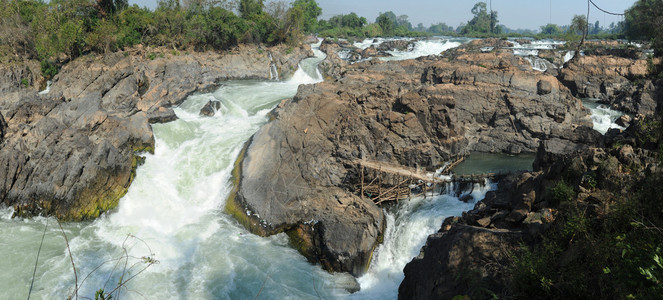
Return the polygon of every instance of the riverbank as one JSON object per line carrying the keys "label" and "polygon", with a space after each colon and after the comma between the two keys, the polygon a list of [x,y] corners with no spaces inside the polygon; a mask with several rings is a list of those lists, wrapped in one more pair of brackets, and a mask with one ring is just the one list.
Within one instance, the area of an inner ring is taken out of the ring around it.
{"label": "riverbank", "polygon": [[[150,124],[176,120],[172,107],[180,104],[191,94],[216,88],[222,81],[232,79],[272,79],[277,71],[282,79],[293,75],[301,59],[312,55],[308,44],[295,48],[284,46],[265,48],[257,46],[241,46],[225,53],[207,52],[182,53],[172,50],[136,47],[130,50],[104,55],[93,55],[81,57],[65,65],[52,81],[48,93],[38,94],[35,80],[27,87],[23,86],[12,68],[4,69],[8,74],[0,77],[16,79],[3,82],[0,112],[5,122],[0,161],[7,171],[0,175],[0,198],[4,206],[12,206],[18,216],[53,215],[62,220],[81,220],[93,218],[115,207],[134,179],[137,165],[142,162],[141,152],[154,152],[154,139]],[[39,74],[38,70],[30,69],[33,74]]]}

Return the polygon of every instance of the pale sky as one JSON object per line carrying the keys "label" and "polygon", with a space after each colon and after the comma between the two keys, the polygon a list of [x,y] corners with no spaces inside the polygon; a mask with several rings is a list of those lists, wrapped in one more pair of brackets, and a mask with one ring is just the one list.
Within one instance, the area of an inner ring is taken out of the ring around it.
{"label": "pale sky", "polygon": [[[353,12],[366,18],[373,23],[380,12],[392,11],[397,15],[408,15],[411,23],[415,26],[420,22],[427,26],[433,23],[443,22],[451,26],[457,27],[461,22],[466,22],[472,18],[471,9],[478,1],[470,0],[316,0],[323,11],[321,18],[327,19],[335,15]],[[537,29],[541,26],[551,22],[560,25],[568,25],[575,14],[587,14],[587,0],[492,0],[492,8],[498,12],[499,23],[513,29]],[[635,0],[592,0],[599,6],[608,11],[616,13],[622,13],[636,2]],[[590,11],[590,22],[599,21],[601,26],[606,27],[611,23],[621,21],[621,17],[608,15],[591,6]],[[156,7],[157,0],[129,0],[131,4],[135,3],[141,6],[152,8]],[[488,6],[491,0],[487,0]]]}

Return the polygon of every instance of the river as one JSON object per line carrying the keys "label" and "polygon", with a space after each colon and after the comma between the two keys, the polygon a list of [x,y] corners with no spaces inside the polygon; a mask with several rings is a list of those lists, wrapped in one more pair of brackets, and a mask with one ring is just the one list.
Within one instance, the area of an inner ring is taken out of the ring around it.
{"label": "river", "polygon": [[[136,178],[116,210],[105,214],[95,221],[61,224],[68,239],[68,248],[58,223],[54,218],[11,219],[12,209],[0,209],[0,248],[4,257],[0,262],[0,299],[25,299],[29,292],[38,251],[39,255],[31,295],[32,299],[63,299],[74,293],[75,286],[79,286],[79,296],[94,299],[95,292],[103,288],[105,292],[113,291],[120,281],[125,282],[119,289],[122,299],[308,299],[314,298],[396,299],[404,265],[418,254],[428,235],[438,230],[443,219],[469,209],[491,189],[495,188],[494,184],[478,185],[464,194],[472,193],[473,202],[460,202],[454,193],[416,198],[386,210],[387,224],[384,242],[377,249],[367,274],[357,279],[362,290],[351,295],[345,289],[354,279],[346,274],[331,274],[310,263],[288,244],[288,236],[281,234],[265,238],[251,234],[223,211],[224,203],[231,189],[230,179],[233,163],[243,145],[268,119],[267,113],[283,99],[292,97],[300,84],[316,83],[322,80],[316,66],[325,57],[317,48],[315,57],[304,60],[291,80],[285,81],[229,81],[213,92],[193,95],[174,111],[180,119],[168,124],[152,124],[156,141],[155,154],[146,154],[145,164],[138,168]],[[222,102],[221,109],[212,117],[200,117],[198,111],[209,99]],[[451,46],[449,41],[440,40],[440,45],[422,44],[430,48]],[[77,272],[72,271],[69,249]]]}

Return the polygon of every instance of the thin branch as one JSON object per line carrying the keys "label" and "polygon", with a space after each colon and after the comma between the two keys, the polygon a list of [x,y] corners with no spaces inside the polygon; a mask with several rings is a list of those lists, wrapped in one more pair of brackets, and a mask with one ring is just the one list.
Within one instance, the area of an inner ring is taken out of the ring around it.
{"label": "thin branch", "polygon": [[[75,278],[75,291],[78,291],[78,280],[76,268],[74,263],[73,258],[67,236],[59,220],[57,218],[56,220],[59,226],[64,237],[72,266]],[[78,299],[78,294],[79,293],[75,292],[75,299]]]}
{"label": "thin branch", "polygon": [[261,293],[264,287],[267,280],[267,279],[271,279],[269,275],[265,275],[267,276],[263,282],[258,293],[254,298],[254,300],[258,298],[258,297]]}
{"label": "thin branch", "polygon": [[32,291],[37,269],[39,258],[43,243],[45,235],[48,225],[48,219],[46,219],[46,221],[41,239],[36,259],[34,268],[30,287],[29,292],[27,299],[29,300],[31,295],[31,291]]}

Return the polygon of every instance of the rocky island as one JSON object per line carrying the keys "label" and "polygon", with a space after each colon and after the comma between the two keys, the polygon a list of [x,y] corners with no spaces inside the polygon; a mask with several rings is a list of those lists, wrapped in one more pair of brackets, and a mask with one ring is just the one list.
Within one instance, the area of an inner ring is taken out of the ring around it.
{"label": "rocky island", "polygon": [[[499,37],[496,15],[481,1],[471,9],[475,17],[452,33],[464,37],[420,37],[450,32],[443,22],[414,32],[406,17],[382,12],[373,24],[353,13],[318,21],[321,11],[314,0],[297,0],[290,4],[245,0],[236,2],[161,1],[153,11],[120,1],[14,1],[0,4],[0,150],[0,238],[7,253],[2,289],[20,295],[26,288],[17,282],[37,281],[36,298],[87,296],[108,299],[137,293],[158,298],[334,298],[352,293],[363,298],[436,299],[497,298],[657,298],[662,293],[661,237],[663,134],[661,123],[663,89],[660,35],[646,21],[663,7],[657,2],[638,1],[626,14],[628,26],[620,36],[652,41],[643,45],[614,40],[586,40],[588,21],[576,15],[563,41]],[[480,153],[535,157],[530,171],[460,176],[452,174],[457,162]],[[446,207],[430,211],[417,239],[398,239],[415,231],[400,231],[411,216],[444,198]],[[596,112],[618,113],[598,132]],[[36,269],[24,253],[38,241]],[[305,32],[351,39],[310,37],[302,43]],[[540,28],[552,37],[559,28],[550,24]],[[352,35],[380,37],[353,41]],[[418,35],[414,38],[384,38],[399,35]],[[162,262],[155,272],[142,272]]]}

